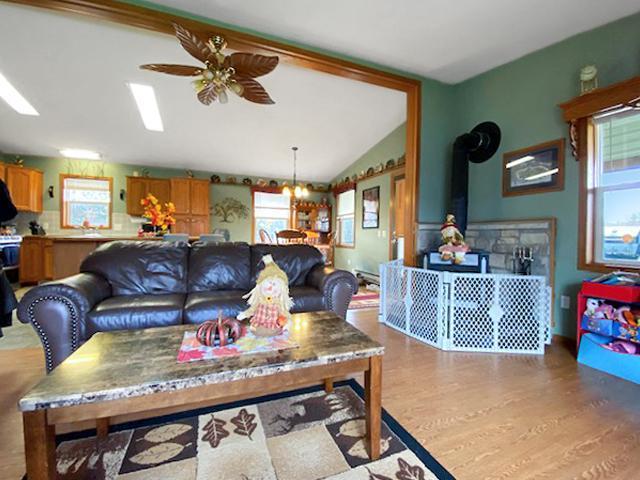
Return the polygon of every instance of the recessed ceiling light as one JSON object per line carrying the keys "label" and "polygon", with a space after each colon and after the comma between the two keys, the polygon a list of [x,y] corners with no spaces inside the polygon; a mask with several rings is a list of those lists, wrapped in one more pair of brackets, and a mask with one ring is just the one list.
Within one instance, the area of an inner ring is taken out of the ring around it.
{"label": "recessed ceiling light", "polygon": [[0,72],[0,97],[11,107],[17,112],[24,115],[38,116],[39,114],[35,109]]}
{"label": "recessed ceiling light", "polygon": [[544,177],[553,175],[559,172],[559,168],[553,168],[555,169],[548,170],[538,174],[532,175],[524,179],[527,181],[543,178]]}
{"label": "recessed ceiling light", "polygon": [[93,151],[84,149],[67,148],[59,150],[61,154],[65,157],[72,158],[94,160],[99,160],[101,157],[100,153]]}
{"label": "recessed ceiling light", "polygon": [[506,164],[506,168],[511,168],[534,159],[536,157],[529,155],[528,156],[522,157],[512,161]]}
{"label": "recessed ceiling light", "polygon": [[133,83],[129,83],[128,85],[132,93],[143,122],[146,129],[153,131],[164,131],[163,124],[153,87],[152,86]]}

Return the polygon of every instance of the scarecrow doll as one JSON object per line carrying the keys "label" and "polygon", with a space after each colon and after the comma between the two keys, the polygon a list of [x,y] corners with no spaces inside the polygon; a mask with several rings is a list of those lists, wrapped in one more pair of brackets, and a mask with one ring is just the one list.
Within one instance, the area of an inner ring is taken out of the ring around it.
{"label": "scarecrow doll", "polygon": [[236,316],[240,320],[250,318],[250,331],[259,336],[273,336],[281,334],[284,330],[291,318],[290,310],[293,304],[293,300],[289,297],[288,278],[286,274],[274,261],[271,255],[266,255],[262,258],[265,268],[259,273],[255,287],[242,298],[248,299],[249,308]]}

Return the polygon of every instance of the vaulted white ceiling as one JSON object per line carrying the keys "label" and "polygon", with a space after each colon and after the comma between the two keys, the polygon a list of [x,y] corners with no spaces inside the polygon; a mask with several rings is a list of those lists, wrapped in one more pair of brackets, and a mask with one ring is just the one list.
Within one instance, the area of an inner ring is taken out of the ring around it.
{"label": "vaulted white ceiling", "polygon": [[152,0],[157,3],[313,46],[371,61],[449,83],[456,83],[574,35],[640,11],[640,0],[322,0]]}
{"label": "vaulted white ceiling", "polygon": [[[260,176],[268,178],[289,178],[292,172],[291,145],[299,145],[298,178],[314,181],[329,181],[405,120],[406,99],[403,93],[284,64],[260,80],[277,104],[268,106],[253,104],[232,95],[228,105],[203,106],[198,102],[189,79],[140,70],[137,66],[147,63],[198,64],[179,45],[174,37],[45,10],[0,3],[0,71],[35,107],[41,116],[20,116],[0,100],[0,151],[57,157],[59,149],[67,147],[97,150],[108,161]],[[152,85],[155,89],[165,128],[165,132],[151,132],[144,128],[126,82],[134,82]]]}

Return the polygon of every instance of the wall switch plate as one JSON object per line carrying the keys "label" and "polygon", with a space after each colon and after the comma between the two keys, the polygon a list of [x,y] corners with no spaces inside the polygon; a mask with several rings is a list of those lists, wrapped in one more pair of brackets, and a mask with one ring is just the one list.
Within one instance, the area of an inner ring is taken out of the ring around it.
{"label": "wall switch plate", "polygon": [[43,222],[42,227],[45,231],[49,229],[49,223],[45,222]]}
{"label": "wall switch plate", "polygon": [[571,297],[566,295],[562,295],[560,300],[560,305],[561,309],[565,309],[566,310],[570,309],[571,305]]}
{"label": "wall switch plate", "polygon": [[385,238],[386,238],[387,234],[387,231],[386,230],[382,230],[382,237]]}
{"label": "wall switch plate", "polygon": [[121,231],[123,227],[122,224],[119,224],[117,223],[113,225],[113,229],[116,231]]}

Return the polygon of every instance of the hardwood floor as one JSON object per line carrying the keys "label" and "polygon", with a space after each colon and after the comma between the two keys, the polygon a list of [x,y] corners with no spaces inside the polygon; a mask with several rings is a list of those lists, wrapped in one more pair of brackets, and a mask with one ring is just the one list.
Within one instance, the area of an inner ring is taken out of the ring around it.
{"label": "hardwood floor", "polygon": [[[427,346],[379,324],[374,310],[361,310],[350,313],[349,320],[386,346],[383,368],[383,406],[459,479],[553,479],[640,479],[640,452],[636,449],[640,439],[640,386],[624,381],[577,364],[568,346],[558,342],[549,347],[545,356],[524,356],[443,352]],[[24,469],[21,417],[16,407],[17,399],[43,374],[43,359],[40,349],[0,351],[0,442],[0,479],[21,479]]]}

